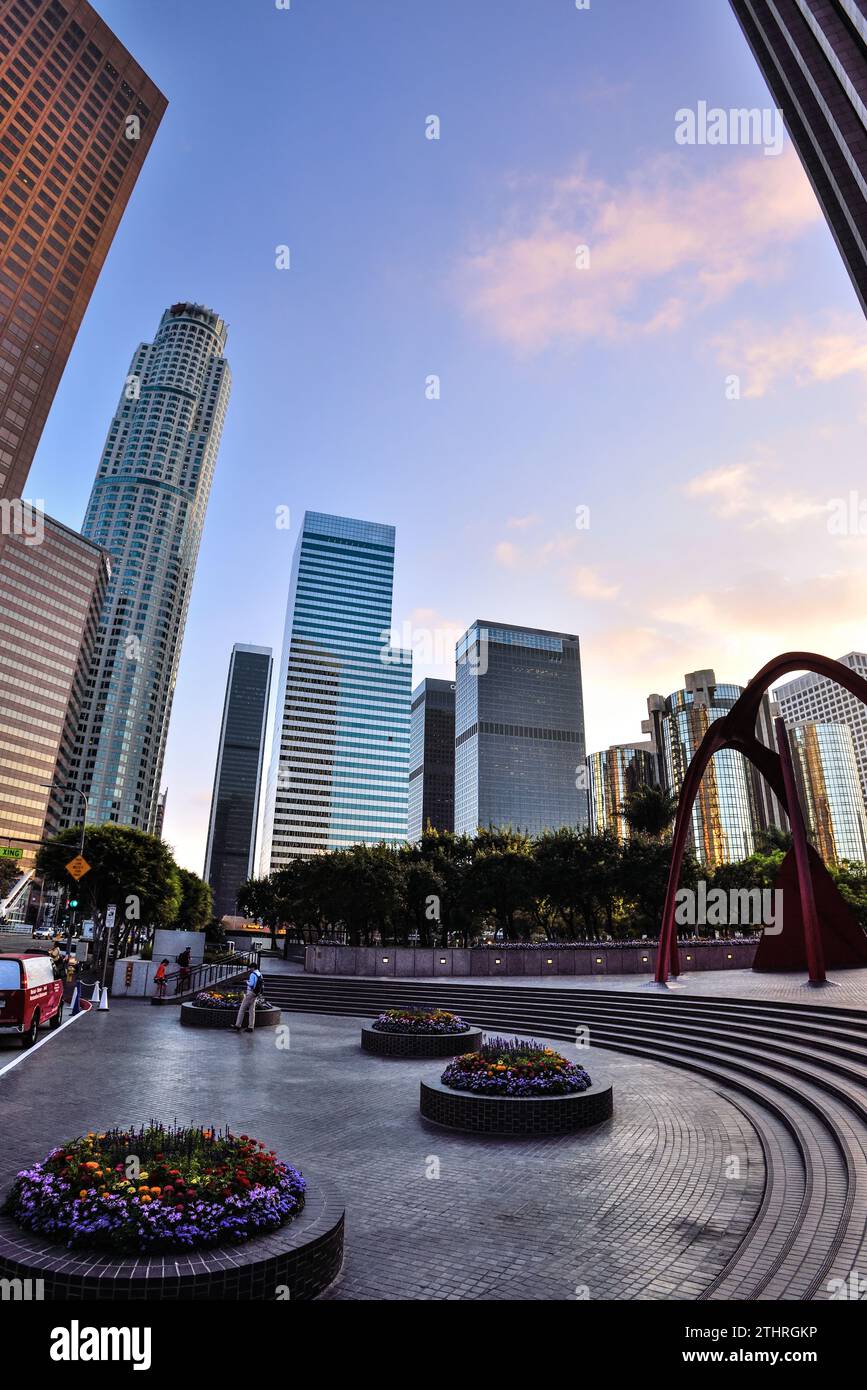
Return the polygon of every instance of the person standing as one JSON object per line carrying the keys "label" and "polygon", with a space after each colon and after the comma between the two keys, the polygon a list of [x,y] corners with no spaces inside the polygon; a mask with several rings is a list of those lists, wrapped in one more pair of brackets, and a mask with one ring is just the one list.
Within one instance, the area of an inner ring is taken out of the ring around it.
{"label": "person standing", "polygon": [[154,975],[154,981],[156,985],[156,993],[158,998],[162,998],[165,996],[166,982],[166,968],[169,963],[168,958],[163,958],[157,968]]}
{"label": "person standing", "polygon": [[175,994],[180,994],[186,992],[189,987],[189,983],[191,975],[191,951],[190,947],[186,947],[176,958],[176,963],[180,967],[176,987]]}
{"label": "person standing", "polygon": [[247,980],[245,993],[235,1021],[231,1026],[236,1031],[244,1031],[253,1032],[255,1025],[255,1013],[257,1001],[264,993],[264,978],[258,967],[253,967]]}

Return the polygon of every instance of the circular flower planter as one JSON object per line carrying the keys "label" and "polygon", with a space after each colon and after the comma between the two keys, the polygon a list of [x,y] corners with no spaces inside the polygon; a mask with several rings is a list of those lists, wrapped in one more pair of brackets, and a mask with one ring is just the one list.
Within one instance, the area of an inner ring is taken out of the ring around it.
{"label": "circular flower planter", "polygon": [[145,1126],[86,1133],[55,1147],[45,1159],[19,1171],[0,1214],[0,1276],[37,1282],[37,1299],[311,1299],[332,1281],[342,1264],[344,1211],[325,1185],[305,1175],[249,1135],[152,1121]]}
{"label": "circular flower planter", "polygon": [[305,1168],[306,1202],[300,1214],[278,1230],[237,1245],[198,1250],[122,1255],[104,1251],[72,1250],[19,1227],[10,1216],[0,1216],[0,1277],[41,1281],[37,1297],[64,1301],[161,1300],[266,1301],[280,1299],[308,1301],[317,1297],[334,1280],[342,1267],[344,1243],[344,1208],[330,1187]]}
{"label": "circular flower planter", "polygon": [[[237,1009],[226,1009],[202,1007],[188,1001],[180,1006],[179,1014],[181,1024],[188,1027],[230,1029],[236,1018]],[[282,1015],[280,1009],[272,1006],[257,1005],[255,1017],[255,1028],[275,1027],[280,1023]]]}
{"label": "circular flower planter", "polygon": [[461,1091],[444,1085],[438,1078],[420,1082],[420,1113],[426,1119],[451,1129],[469,1133],[510,1137],[541,1137],[566,1134],[598,1124],[613,1114],[613,1089],[611,1083],[595,1084],[580,1092],[527,1097],[523,1096],[485,1095],[469,1091]]}
{"label": "circular flower planter", "polygon": [[363,1050],[375,1055],[402,1058],[435,1058],[450,1057],[476,1051],[480,1048],[483,1035],[482,1030],[471,1027],[456,1033],[430,1032],[390,1032],[378,1029],[371,1024],[361,1026],[361,1045]]}

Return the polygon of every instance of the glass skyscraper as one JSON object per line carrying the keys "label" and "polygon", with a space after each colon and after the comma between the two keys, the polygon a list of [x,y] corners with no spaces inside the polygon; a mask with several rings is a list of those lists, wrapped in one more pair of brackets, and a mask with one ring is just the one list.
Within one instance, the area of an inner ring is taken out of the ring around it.
{"label": "glass skyscraper", "polygon": [[588,820],[586,785],[584,720],[579,638],[574,635],[477,620],[457,643],[455,742],[455,832],[474,834],[478,828],[511,828],[533,835],[567,826],[585,829]]}
{"label": "glass skyscraper", "polygon": [[[779,705],[780,712],[788,726],[805,723],[844,723],[850,728],[862,792],[867,801],[867,705],[834,681],[816,673],[808,672],[775,688],[771,695]],[[867,679],[867,653],[854,651],[839,658],[840,663],[848,667],[863,678]]]}
{"label": "glass skyscraper", "polygon": [[395,537],[393,526],[307,511],[294,554],[279,678],[259,873],[267,874],[295,860],[358,843],[398,842],[406,840],[411,690],[411,652],[390,647]]}
{"label": "glass skyscraper", "polygon": [[[754,852],[756,830],[767,825],[762,808],[757,801],[752,768],[743,755],[729,748],[716,752],[706,770],[692,812],[691,843],[699,863],[707,867],[742,860]],[[687,769],[711,723],[728,713],[743,691],[739,685],[717,683],[714,671],[708,669],[686,674],[685,687],[666,697],[651,695],[648,700],[649,723],[657,753],[660,783],[676,796],[680,795]],[[757,725],[757,735],[764,741],[771,726],[769,712],[764,708]]]}
{"label": "glass skyscraper", "polygon": [[409,791],[408,833],[410,841],[417,841],[428,826],[438,830],[451,832],[454,828],[455,695],[455,682],[429,678],[422,681],[412,695]]}
{"label": "glass skyscraper", "polygon": [[[227,325],[211,310],[192,303],[176,303],[163,314],[154,342],[140,345],[134,354],[102,454],[83,527],[84,534],[111,553],[113,566],[77,734],[73,775],[90,802],[91,823],[117,822],[152,832],[156,827],[157,805],[173,693],[200,540],[230,389],[230,371],[224,355]],[[65,816],[69,823],[75,819],[78,798],[68,795]]]}
{"label": "glass skyscraper", "polygon": [[867,816],[857,768],[851,730],[843,723],[804,723],[788,729],[796,780],[808,836],[827,865],[836,865],[843,861],[863,863],[867,860]]}
{"label": "glass skyscraper", "polygon": [[272,665],[271,648],[235,644],[231,653],[208,832],[204,877],[212,889],[215,918],[236,914],[238,889],[252,874]]}
{"label": "glass skyscraper", "polygon": [[590,818],[590,828],[595,833],[610,832],[621,842],[629,841],[631,831],[621,813],[629,795],[643,785],[655,785],[657,781],[657,767],[652,742],[617,745],[589,755],[587,759]]}

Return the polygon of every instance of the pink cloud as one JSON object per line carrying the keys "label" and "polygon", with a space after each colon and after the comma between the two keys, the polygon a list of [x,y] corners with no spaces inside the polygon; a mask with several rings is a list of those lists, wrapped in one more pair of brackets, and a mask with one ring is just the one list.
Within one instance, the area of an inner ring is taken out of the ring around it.
{"label": "pink cloud", "polygon": [[[525,200],[531,190],[533,199],[527,230],[504,229],[462,264],[458,283],[467,312],[498,337],[524,351],[537,351],[558,338],[582,341],[596,336],[614,340],[670,332],[703,307],[722,301],[738,287],[779,272],[781,251],[821,218],[816,200],[795,156],[790,150],[774,161],[757,159],[754,151],[739,152],[702,177],[689,173],[675,155],[660,159],[613,187],[580,169],[540,189],[537,182],[515,194]],[[589,249],[589,265],[577,268],[583,246]]]}
{"label": "pink cloud", "polygon": [[719,362],[728,371],[737,373],[741,378],[741,393],[744,398],[761,398],[784,379],[797,385],[807,385],[830,381],[852,374],[867,376],[867,338],[862,318],[853,314],[836,316],[821,324],[796,319],[777,329],[768,329],[754,323],[740,322],[711,341]]}

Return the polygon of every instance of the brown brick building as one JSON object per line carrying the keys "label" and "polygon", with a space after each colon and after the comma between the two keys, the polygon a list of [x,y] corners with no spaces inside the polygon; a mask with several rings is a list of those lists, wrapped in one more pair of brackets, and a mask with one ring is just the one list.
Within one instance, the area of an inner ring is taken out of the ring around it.
{"label": "brown brick building", "polygon": [[39,838],[59,830],[60,789],[70,778],[69,761],[111,567],[105,550],[42,513],[28,513],[24,525],[8,537],[0,557],[0,845],[21,846],[23,872],[32,867]]}
{"label": "brown brick building", "polygon": [[45,422],[88,301],[168,102],[86,0],[0,0],[0,499],[21,496]]}
{"label": "brown brick building", "polygon": [[731,0],[732,6],[784,120],[841,253],[862,307],[867,313],[867,0]]}

